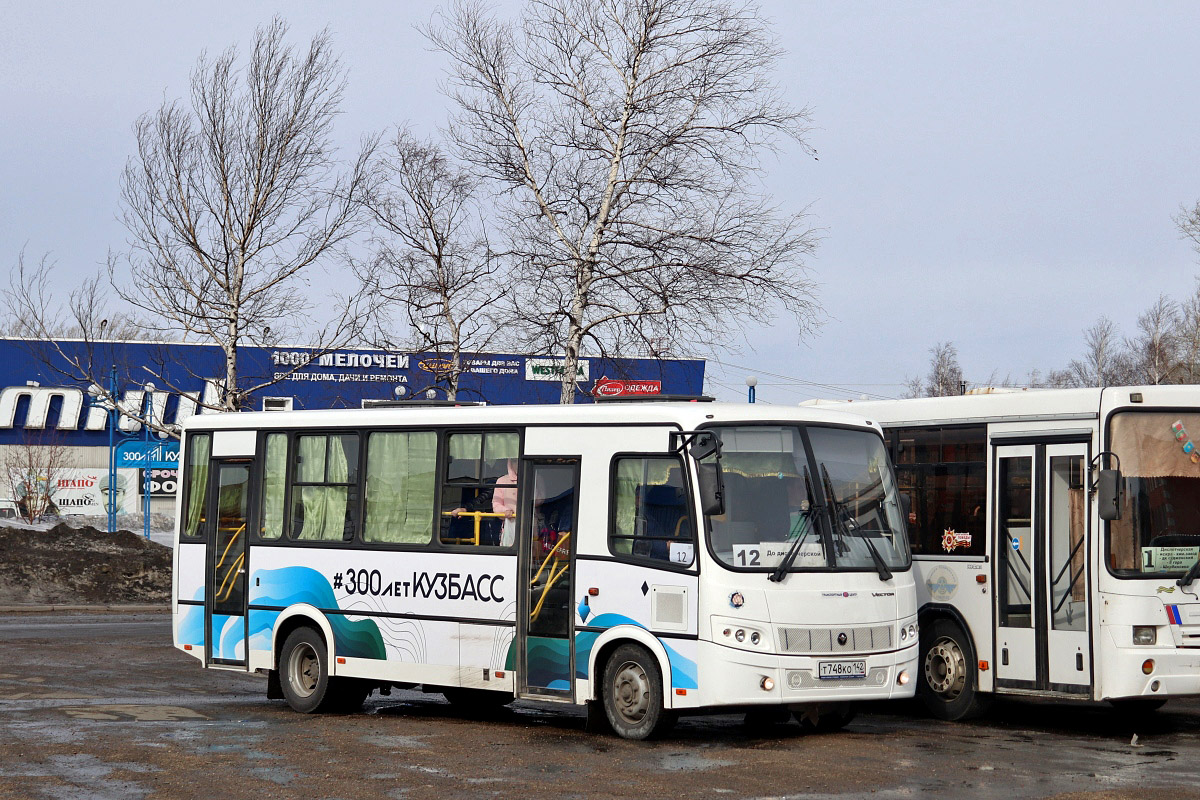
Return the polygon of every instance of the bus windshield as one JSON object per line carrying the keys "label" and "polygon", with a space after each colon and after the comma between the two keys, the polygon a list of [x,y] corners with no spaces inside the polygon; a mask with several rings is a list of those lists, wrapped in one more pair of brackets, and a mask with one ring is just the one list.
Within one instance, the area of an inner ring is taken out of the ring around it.
{"label": "bus windshield", "polygon": [[1110,449],[1116,454],[1125,485],[1120,519],[1109,523],[1108,547],[1109,565],[1115,574],[1129,576],[1175,576],[1184,574],[1200,556],[1200,413],[1155,412],[1126,412],[1114,414],[1110,424]]}
{"label": "bus windshield", "polygon": [[881,437],[867,431],[807,425],[810,453],[799,425],[749,425],[714,428],[722,443],[721,466],[724,479],[724,513],[707,517],[711,551],[724,564],[735,568],[776,570],[796,544],[791,570],[876,570],[881,563],[890,568],[908,568],[910,555],[895,482]]}

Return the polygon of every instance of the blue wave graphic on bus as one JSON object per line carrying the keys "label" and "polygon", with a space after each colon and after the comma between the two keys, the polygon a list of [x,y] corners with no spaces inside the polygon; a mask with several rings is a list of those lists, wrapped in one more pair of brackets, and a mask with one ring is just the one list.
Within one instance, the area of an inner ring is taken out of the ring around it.
{"label": "blue wave graphic on bus", "polygon": [[[671,667],[671,681],[674,688],[698,689],[697,667],[695,662],[682,655],[660,638],[656,637],[666,651]],[[586,679],[591,650],[599,634],[591,632],[580,632],[576,638],[576,677]],[[612,613],[603,613],[593,619],[591,627],[609,628],[621,625],[632,625],[650,631],[644,625],[623,615]]]}
{"label": "blue wave graphic on bus", "polygon": [[249,613],[248,634],[248,650],[273,651],[273,633],[275,624],[282,612],[251,609]]}
{"label": "blue wave graphic on bus", "polygon": [[198,647],[203,647],[205,640],[204,632],[205,628],[204,606],[190,605],[180,607],[180,619],[178,627],[177,640],[180,645],[188,644]]}
{"label": "blue wave graphic on bus", "polygon": [[[287,607],[296,604],[305,603],[320,609],[340,609],[339,604],[327,579],[319,571],[306,567],[287,567],[278,569],[255,571],[251,577],[252,593],[251,604]],[[382,636],[376,623],[371,619],[351,620],[340,614],[329,614],[327,619],[333,630],[336,656],[386,660],[386,651]],[[251,630],[252,635],[261,631]]]}

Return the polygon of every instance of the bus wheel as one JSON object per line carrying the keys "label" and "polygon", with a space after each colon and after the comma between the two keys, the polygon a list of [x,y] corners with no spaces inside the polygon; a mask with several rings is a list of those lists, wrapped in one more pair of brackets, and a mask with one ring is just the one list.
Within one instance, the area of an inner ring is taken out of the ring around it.
{"label": "bus wheel", "polygon": [[331,690],[325,643],[319,634],[311,627],[300,627],[293,631],[284,642],[279,663],[281,688],[288,703],[294,710],[303,713],[322,712],[338,705],[341,698],[338,692]]}
{"label": "bus wheel", "polygon": [[648,651],[637,645],[625,644],[616,649],[606,663],[603,682],[603,699],[606,715],[613,730],[624,739],[642,740],[669,729],[676,717],[664,708],[664,697],[661,678],[656,660]]}
{"label": "bus wheel", "polygon": [[956,623],[945,619],[938,619],[921,627],[921,667],[919,671],[918,692],[925,705],[933,716],[946,720],[961,720],[976,716],[983,711],[983,702],[977,691],[977,677],[974,653],[969,639]]}

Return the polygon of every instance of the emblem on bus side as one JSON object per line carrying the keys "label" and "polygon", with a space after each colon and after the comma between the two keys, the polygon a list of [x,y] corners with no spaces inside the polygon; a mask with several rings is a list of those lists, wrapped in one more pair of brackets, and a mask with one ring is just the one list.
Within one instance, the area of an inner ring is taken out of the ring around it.
{"label": "emblem on bus side", "polygon": [[942,540],[942,547],[948,553],[960,547],[969,548],[972,542],[972,534],[957,532],[951,528],[944,529]]}
{"label": "emblem on bus side", "polygon": [[954,573],[947,566],[939,566],[931,572],[925,583],[932,599],[936,601],[946,601],[952,598],[956,592],[958,587],[957,579]]}
{"label": "emblem on bus side", "polygon": [[741,608],[744,604],[744,596],[739,592],[735,592],[730,595],[730,605],[734,608]]}

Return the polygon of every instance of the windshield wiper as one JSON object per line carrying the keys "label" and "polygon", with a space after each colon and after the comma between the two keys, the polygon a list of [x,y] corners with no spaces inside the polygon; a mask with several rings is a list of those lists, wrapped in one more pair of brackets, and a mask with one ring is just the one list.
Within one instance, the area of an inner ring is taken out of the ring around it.
{"label": "windshield wiper", "polygon": [[[850,535],[859,530],[857,523],[849,514],[835,494],[826,468],[823,463],[821,466],[824,488],[831,507],[831,516],[839,530],[839,535]],[[892,573],[869,537],[863,531],[858,536],[865,544],[875,565],[881,581],[886,581],[892,579]]]}
{"label": "windshield wiper", "polygon": [[1198,558],[1184,575],[1176,583],[1179,587],[1186,590],[1189,585],[1198,577],[1200,577],[1200,558]]}
{"label": "windshield wiper", "polygon": [[[793,543],[777,567],[767,578],[773,582],[781,582],[789,571],[797,556],[803,543],[812,529],[811,522],[813,513],[816,509],[810,502],[808,508],[801,511],[800,523],[802,527]],[[810,478],[806,467],[803,472],[806,486],[808,490],[808,497],[813,497]]]}

